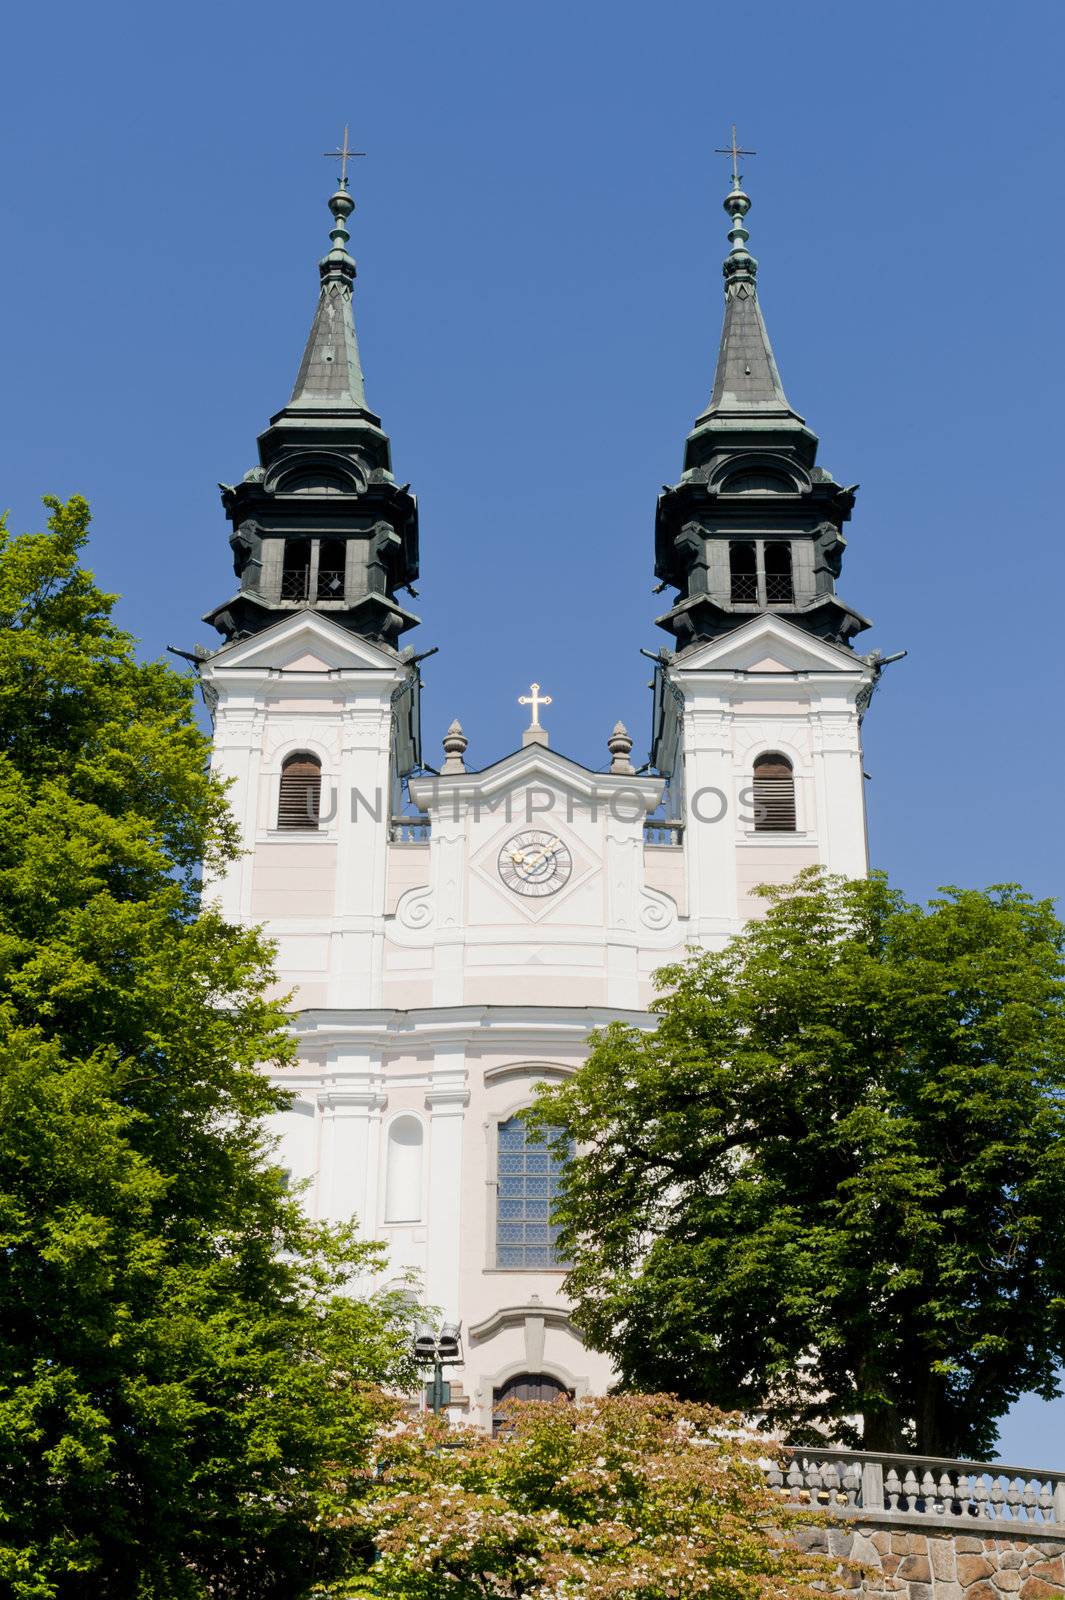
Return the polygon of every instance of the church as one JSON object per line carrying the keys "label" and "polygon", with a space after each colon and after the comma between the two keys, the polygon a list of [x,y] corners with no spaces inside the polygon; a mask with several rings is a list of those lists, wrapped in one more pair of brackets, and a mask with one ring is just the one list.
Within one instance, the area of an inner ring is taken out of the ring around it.
{"label": "church", "polygon": [[869,622],[836,593],[855,492],[817,463],[818,439],[787,399],[765,327],[745,222],[750,206],[734,156],[721,340],[708,403],[687,434],[680,478],[658,496],[653,570],[672,599],[657,621],[670,640],[654,657],[652,743],[647,764],[605,708],[602,764],[594,770],[551,746],[550,696],[534,683],[515,708],[515,745],[479,771],[468,768],[459,724],[422,733],[412,585],[419,573],[418,502],[392,464],[392,443],[367,400],[352,308],[356,271],[347,227],[354,205],[345,175],[329,201],[333,222],[312,324],[291,396],[258,438],[258,462],[222,494],[237,584],[208,617],[224,640],[199,666],[214,721],[214,766],[226,778],[245,853],[207,892],[230,920],[262,924],[277,946],[280,987],[292,993],[299,1062],[282,1073],[292,1107],[275,1119],[282,1161],[317,1218],[357,1221],[389,1249],[389,1283],[413,1273],[440,1320],[461,1325],[460,1361],[450,1369],[449,1414],[487,1427],[503,1397],[603,1392],[612,1377],[606,1359],[585,1347],[569,1316],[550,1218],[558,1162],[545,1147],[527,1143],[520,1113],[538,1085],[575,1072],[591,1031],[615,1019],[647,1024],[654,971],[692,946],[719,947],[758,910],[752,891],[816,863],[854,877],[868,870],[860,727],[883,663],[853,643]]}

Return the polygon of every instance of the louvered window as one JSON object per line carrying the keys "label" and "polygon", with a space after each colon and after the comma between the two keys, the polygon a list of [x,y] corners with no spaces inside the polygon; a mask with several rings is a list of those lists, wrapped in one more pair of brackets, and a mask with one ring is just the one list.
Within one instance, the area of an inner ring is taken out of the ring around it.
{"label": "louvered window", "polygon": [[760,756],[754,763],[753,784],[755,831],[776,832],[795,832],[797,827],[794,776],[791,762],[778,752]]}
{"label": "louvered window", "polygon": [[313,755],[306,752],[298,752],[288,757],[283,765],[281,777],[277,828],[296,830],[317,830],[321,791],[321,764]]}

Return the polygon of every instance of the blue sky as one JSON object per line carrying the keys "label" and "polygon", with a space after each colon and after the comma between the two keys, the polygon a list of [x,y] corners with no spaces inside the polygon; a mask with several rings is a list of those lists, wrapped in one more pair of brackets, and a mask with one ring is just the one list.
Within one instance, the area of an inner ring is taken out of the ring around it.
{"label": "blue sky", "polygon": [[[651,550],[655,492],[679,474],[684,436],[708,395],[720,324],[726,162],[711,153],[733,123],[759,154],[745,165],[762,301],[788,396],[822,438],[821,459],[841,481],[861,483],[840,593],[877,623],[862,645],[910,654],[888,672],[865,725],[873,858],[910,892],[1015,879],[1041,895],[1060,892],[1062,863],[1061,446],[1064,12],[1049,3],[726,4],[693,0],[365,5],[300,10],[288,3],[58,4],[13,9],[6,19],[0,274],[0,498],[18,528],[36,525],[39,494],[85,492],[96,511],[92,561],[148,652],[217,638],[198,617],[230,592],[232,578],[217,488],[253,464],[255,436],[288,396],[314,305],[335,168],[320,157],[350,121],[355,145],[357,316],[369,398],[392,436],[396,474],[420,494],[422,543],[418,648],[442,647],[426,665],[425,758],[435,764],[446,723],[460,716],[479,766],[515,745],[524,718],[515,701],[534,677],[555,697],[548,720],[555,746],[595,766],[620,715],[646,754],[650,711],[641,646],[658,649]],[[1003,1428],[1002,1457],[1065,1467],[1065,1407],[1029,1405]]]}

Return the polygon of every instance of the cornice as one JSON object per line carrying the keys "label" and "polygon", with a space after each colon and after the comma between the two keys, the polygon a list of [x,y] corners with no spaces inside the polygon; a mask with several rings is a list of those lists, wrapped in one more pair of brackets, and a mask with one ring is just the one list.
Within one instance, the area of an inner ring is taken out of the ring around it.
{"label": "cornice", "polygon": [[[644,1010],[599,1006],[577,1007],[519,1007],[486,1005],[410,1009],[351,1010],[311,1008],[293,1014],[292,1029],[305,1047],[324,1050],[363,1048],[379,1052],[448,1044],[524,1050],[536,1058],[547,1043],[581,1046],[590,1032],[616,1021],[639,1027],[650,1027],[653,1021]],[[291,1084],[295,1077],[286,1071],[277,1081]]]}

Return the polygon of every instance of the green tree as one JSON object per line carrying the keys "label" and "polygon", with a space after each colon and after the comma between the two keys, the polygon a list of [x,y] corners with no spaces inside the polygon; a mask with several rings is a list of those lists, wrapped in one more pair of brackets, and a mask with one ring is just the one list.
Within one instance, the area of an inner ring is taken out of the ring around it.
{"label": "green tree", "polygon": [[1065,931],[1050,908],[1009,885],[984,892],[946,890],[926,908],[908,903],[879,876],[848,882],[810,869],[789,887],[764,890],[769,913],[722,949],[662,970],[655,1031],[615,1025],[595,1037],[589,1060],[573,1079],[544,1093],[534,1119],[578,1143],[558,1212],[577,1318],[593,1345],[611,1353],[632,1388],[663,1389],[764,1417],[799,1440],[819,1431],[872,1448],[982,1456],[997,1438],[996,1421],[1021,1392],[1057,1395],[1056,1366],[1065,1353],[1065,1023],[1062,986]]}
{"label": "green tree", "polygon": [[357,1593],[385,1600],[545,1600],[564,1594],[570,1600],[788,1600],[827,1578],[835,1564],[786,1545],[782,1537],[797,1518],[769,1491],[757,1458],[766,1454],[765,1439],[755,1445],[716,1411],[664,1397],[616,1396],[599,1400],[510,1403],[506,1430],[497,1440],[472,1430],[449,1430],[436,1419],[423,1418],[383,1440],[377,1499],[367,1502],[359,1518],[377,1555]]}
{"label": "green tree", "polygon": [[0,1501],[0,1594],[23,1600],[301,1596],[348,1566],[355,1538],[350,1517],[381,1410],[376,1384],[407,1381],[405,1309],[396,1299],[351,1293],[353,1276],[379,1267],[373,1247],[306,1221],[261,1133],[262,1118],[285,1103],[257,1067],[291,1059],[283,1006],[272,997],[271,950],[256,931],[232,926],[199,904],[198,863],[231,860],[237,848],[221,785],[207,774],[208,745],[192,718],[192,683],[161,664],[140,664],[111,617],[112,601],[77,564],[89,520],[84,500],[50,506],[49,532],[15,538],[0,528]]}

